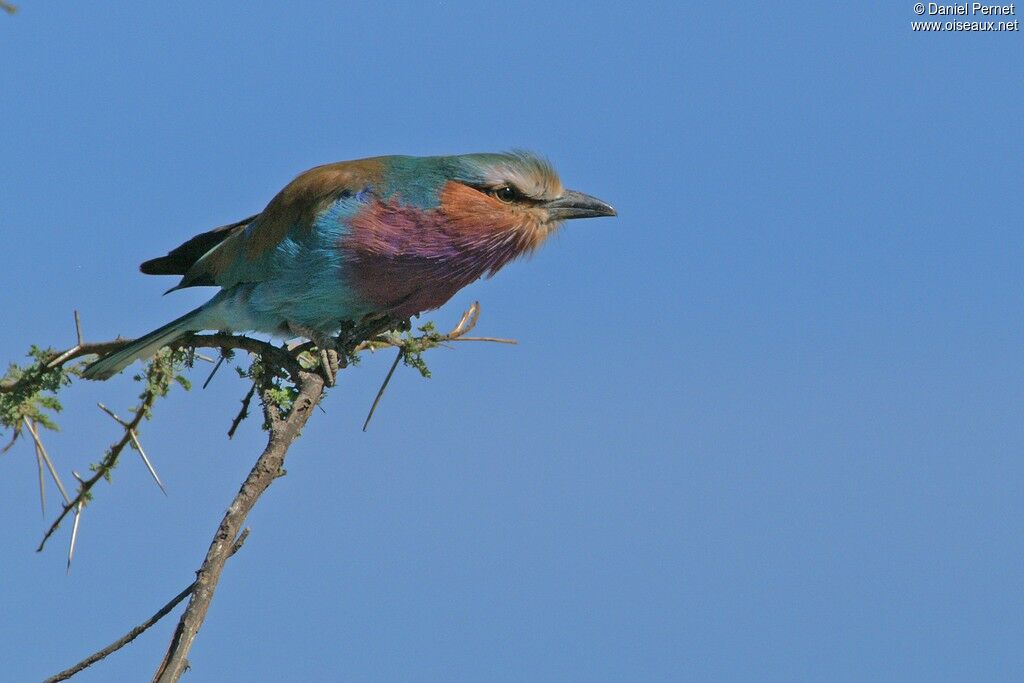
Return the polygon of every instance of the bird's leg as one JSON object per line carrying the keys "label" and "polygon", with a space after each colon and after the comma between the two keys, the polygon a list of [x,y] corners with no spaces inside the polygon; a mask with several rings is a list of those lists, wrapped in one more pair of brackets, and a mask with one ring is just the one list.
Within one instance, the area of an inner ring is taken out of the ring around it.
{"label": "bird's leg", "polygon": [[341,321],[338,334],[335,340],[336,348],[339,352],[339,359],[340,367],[345,368],[349,358],[354,350],[360,343],[370,340],[393,326],[397,323],[385,313],[367,314],[357,322],[352,320]]}
{"label": "bird's leg", "polygon": [[337,373],[339,368],[338,354],[335,341],[332,337],[307,327],[289,322],[288,326],[293,334],[311,339],[318,349],[320,357],[320,364],[328,386],[335,386]]}
{"label": "bird's leg", "polygon": [[335,348],[340,352],[338,360],[339,367],[343,369],[348,366],[348,361],[353,345],[352,334],[356,324],[350,320],[340,321],[338,333],[334,340]]}

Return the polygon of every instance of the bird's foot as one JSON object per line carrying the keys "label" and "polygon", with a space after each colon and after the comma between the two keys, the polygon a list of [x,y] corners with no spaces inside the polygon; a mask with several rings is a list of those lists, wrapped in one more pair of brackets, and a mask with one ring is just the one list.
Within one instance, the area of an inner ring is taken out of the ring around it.
{"label": "bird's foot", "polygon": [[335,340],[331,337],[320,332],[300,325],[289,323],[289,328],[293,334],[311,339],[319,351],[319,364],[326,384],[331,387],[335,386],[337,374],[339,370],[339,356]]}
{"label": "bird's foot", "polygon": [[332,348],[320,348],[320,364],[327,386],[332,387],[336,385],[336,378],[339,371],[339,359],[338,352]]}

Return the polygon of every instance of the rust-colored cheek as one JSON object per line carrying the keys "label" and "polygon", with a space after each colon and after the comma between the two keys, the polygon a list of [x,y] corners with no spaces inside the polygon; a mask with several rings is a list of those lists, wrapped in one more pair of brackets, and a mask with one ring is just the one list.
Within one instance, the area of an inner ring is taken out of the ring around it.
{"label": "rust-colored cheek", "polygon": [[502,232],[516,229],[522,217],[512,205],[506,204],[481,192],[460,183],[450,181],[445,184],[440,194],[440,209],[447,217],[455,232],[474,234],[489,232]]}
{"label": "rust-colored cheek", "polygon": [[544,211],[535,208],[506,203],[460,183],[448,181],[440,192],[440,210],[446,217],[453,233],[465,238],[485,239],[500,234],[515,234],[519,252],[528,252],[540,246],[548,232],[544,220]]}

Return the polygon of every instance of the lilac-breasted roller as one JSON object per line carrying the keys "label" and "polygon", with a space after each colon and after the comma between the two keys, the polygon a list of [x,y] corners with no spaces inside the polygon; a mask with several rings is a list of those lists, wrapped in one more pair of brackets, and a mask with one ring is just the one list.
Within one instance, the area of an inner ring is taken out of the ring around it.
{"label": "lilac-breasted roller", "polygon": [[193,237],[166,255],[141,264],[143,273],[182,275],[181,281],[171,290],[206,285],[222,288],[207,303],[86,367],[85,378],[105,379],[187,333],[201,330],[256,331],[286,338],[307,337],[322,347],[348,321],[357,322],[368,315],[381,315],[400,320],[443,305],[461,288],[538,248],[566,219],[616,215],[613,207],[591,196],[564,188],[549,163],[528,152],[423,157],[389,156],[323,165],[302,173],[275,196],[261,213]]}

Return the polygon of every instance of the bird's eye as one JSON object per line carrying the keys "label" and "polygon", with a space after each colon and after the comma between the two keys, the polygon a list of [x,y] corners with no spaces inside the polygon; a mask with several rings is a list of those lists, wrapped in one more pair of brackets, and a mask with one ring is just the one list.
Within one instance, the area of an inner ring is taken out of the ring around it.
{"label": "bird's eye", "polygon": [[492,194],[501,201],[507,203],[511,203],[517,198],[518,194],[515,189],[510,186],[503,186],[493,190]]}

